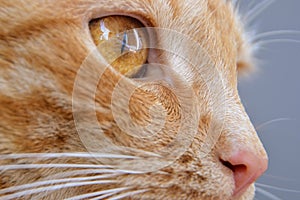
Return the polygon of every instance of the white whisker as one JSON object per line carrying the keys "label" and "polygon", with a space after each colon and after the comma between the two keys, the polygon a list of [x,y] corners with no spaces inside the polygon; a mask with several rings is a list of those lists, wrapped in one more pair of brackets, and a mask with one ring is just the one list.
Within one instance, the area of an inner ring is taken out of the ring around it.
{"label": "white whisker", "polygon": [[95,198],[91,198],[88,200],[93,200],[106,199],[106,198],[114,195],[117,193],[108,193],[103,195],[102,195],[94,197]]}
{"label": "white whisker", "polygon": [[[51,185],[60,183],[71,182],[89,181],[94,180],[108,178],[114,177],[111,174],[109,175],[104,175],[85,177],[71,178],[59,179],[43,181],[40,181],[32,183],[15,186],[3,189],[0,190],[0,194],[1,194],[18,191],[19,190],[23,190],[25,189],[37,187],[45,185]],[[115,176],[117,176],[116,174]]]}
{"label": "white whisker", "polygon": [[260,188],[256,187],[256,191],[273,200],[281,200],[281,199],[273,194],[272,194],[269,192]]}
{"label": "white whisker", "polygon": [[271,120],[270,120],[261,124],[256,127],[257,131],[258,130],[264,127],[273,123],[284,121],[291,121],[294,119],[288,118],[279,118]]}
{"label": "white whisker", "polygon": [[300,43],[300,40],[292,39],[266,39],[268,40],[263,40],[256,43],[255,45],[258,46],[262,46],[273,43],[285,42],[292,43]]}
{"label": "white whisker", "polygon": [[79,164],[18,164],[14,165],[4,165],[0,166],[0,171],[11,170],[28,169],[33,169],[50,168],[83,168],[100,169],[105,169],[110,168],[110,169],[114,168],[112,166],[102,165],[97,165]]}
{"label": "white whisker", "polygon": [[300,193],[300,189],[299,191],[295,190],[288,189],[284,188],[276,187],[277,186],[272,186],[260,183],[255,183],[255,185],[262,187],[263,187],[279,191],[285,192],[296,193]]}
{"label": "white whisker", "polygon": [[156,153],[142,150],[139,150],[136,152],[141,153],[145,156],[155,157],[159,158],[162,158],[162,156]]}
{"label": "white whisker", "polygon": [[255,35],[255,37],[253,39],[252,43],[258,42],[259,41],[266,37],[278,36],[291,35],[300,35],[300,31],[294,30],[278,30],[280,31],[275,31],[265,32]]}
{"label": "white whisker", "polygon": [[30,158],[48,159],[51,158],[63,158],[67,157],[84,158],[102,158],[129,159],[137,159],[140,157],[126,155],[108,154],[95,153],[91,153],[87,152],[89,153],[37,153],[17,154],[8,154],[0,155],[0,160],[7,159],[11,159]]}
{"label": "white whisker", "polygon": [[279,181],[277,180],[282,181],[295,181],[295,179],[291,179],[286,177],[277,176],[271,175],[267,173],[265,173],[264,176],[272,179],[276,181]]}
{"label": "white whisker", "polygon": [[[73,177],[79,175],[83,175],[92,174],[96,175],[97,174],[102,174],[104,173],[103,170],[95,169],[85,169],[81,170],[76,170],[64,172],[59,173],[52,175],[46,178],[49,180],[49,179],[53,179],[69,177]],[[118,175],[123,173],[112,173],[109,175]],[[104,172],[107,173],[109,172]]]}
{"label": "white whisker", "polygon": [[133,174],[142,174],[146,172],[128,170],[116,169],[115,169],[111,166],[102,165],[98,165],[78,164],[20,164],[18,165],[4,165],[0,166],[0,171],[11,170],[33,169],[50,168],[82,168],[95,169],[97,173],[114,173]]}
{"label": "white whisker", "polygon": [[54,179],[58,178],[74,176],[78,175],[95,174],[112,173],[109,175],[113,176],[115,175],[128,174],[142,174],[145,172],[135,171],[125,170],[115,169],[117,170],[111,169],[106,170],[100,169],[85,169],[81,170],[76,170],[64,172],[58,173],[54,175],[48,177],[48,179]]}
{"label": "white whisker", "polygon": [[128,192],[118,195],[114,197],[110,198],[110,200],[118,200],[129,196],[133,196],[137,194],[143,193],[149,191],[148,189],[142,189],[144,190],[140,190]]}
{"label": "white whisker", "polygon": [[20,192],[17,192],[13,194],[1,196],[3,197],[0,197],[7,200],[12,199],[19,198],[23,196],[27,196],[38,193],[51,191],[58,190],[71,187],[77,187],[89,185],[106,184],[117,183],[117,181],[113,180],[103,180],[99,181],[90,181],[86,182],[70,183],[63,184],[52,186],[43,187],[29,190],[25,190]]}
{"label": "white whisker", "polygon": [[106,190],[101,191],[97,192],[90,193],[76,196],[65,199],[66,200],[77,200],[89,198],[101,195],[103,197],[104,195],[108,195],[110,196],[123,191],[130,189],[129,187],[124,187],[122,188],[118,188]]}
{"label": "white whisker", "polygon": [[126,170],[114,169],[110,168],[106,168],[107,166],[90,165],[78,164],[22,164],[18,165],[6,165],[0,166],[0,171],[11,170],[30,169],[52,168],[83,168],[98,169],[97,172],[98,173],[114,173],[133,174],[142,174],[145,172]]}
{"label": "white whisker", "polygon": [[265,0],[258,4],[247,13],[244,17],[245,21],[249,23],[253,21],[259,14],[267,8],[273,3],[274,3],[275,0]]}

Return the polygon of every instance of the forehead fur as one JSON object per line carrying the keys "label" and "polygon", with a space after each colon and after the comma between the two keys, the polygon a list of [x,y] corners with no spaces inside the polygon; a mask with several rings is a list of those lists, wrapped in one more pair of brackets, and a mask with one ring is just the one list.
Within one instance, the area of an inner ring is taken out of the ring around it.
{"label": "forehead fur", "polygon": [[[116,14],[125,15],[131,15],[145,21],[149,25],[176,30],[183,33],[188,34],[211,49],[220,49],[220,45],[224,46],[216,56],[220,58],[225,56],[219,54],[233,48],[238,52],[231,52],[236,54],[236,62],[240,63],[240,67],[251,65],[251,52],[249,52],[250,46],[244,33],[243,26],[239,19],[238,13],[231,1],[209,0],[211,1],[201,0],[176,1],[174,0],[133,0],[129,1],[125,0],[116,2],[103,0],[95,0],[83,1],[77,0],[75,1],[60,1],[42,2],[38,1],[29,3],[23,0],[17,4],[10,2],[2,3],[4,8],[1,14],[1,24],[6,27],[1,30],[2,34],[12,33],[21,35],[22,32],[25,36],[29,29],[31,33],[37,31],[39,25],[49,26],[58,19],[62,22],[69,23],[76,20],[80,21],[103,16]],[[19,12],[17,8],[22,8],[25,12]],[[224,57],[232,58],[231,54]],[[212,41],[217,39],[221,39],[221,41]]]}

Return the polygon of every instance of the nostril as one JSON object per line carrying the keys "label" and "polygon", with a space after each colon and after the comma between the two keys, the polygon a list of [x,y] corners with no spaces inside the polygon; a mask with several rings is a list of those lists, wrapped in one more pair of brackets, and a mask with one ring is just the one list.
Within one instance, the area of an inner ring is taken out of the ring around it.
{"label": "nostril", "polygon": [[247,167],[246,166],[242,164],[236,165],[232,165],[230,162],[222,160],[223,159],[220,159],[221,163],[226,167],[230,169],[233,173],[239,171],[239,172],[246,171],[247,169]]}
{"label": "nostril", "polygon": [[221,158],[220,161],[224,166],[228,168],[234,172],[234,168],[233,170],[234,167],[230,162],[222,160]]}
{"label": "nostril", "polygon": [[231,156],[226,160],[219,159],[222,164],[233,172],[233,177],[235,182],[235,186],[234,195],[238,196],[244,192],[267,168],[267,163],[268,165],[267,159],[259,157],[251,152],[245,151],[241,151]]}

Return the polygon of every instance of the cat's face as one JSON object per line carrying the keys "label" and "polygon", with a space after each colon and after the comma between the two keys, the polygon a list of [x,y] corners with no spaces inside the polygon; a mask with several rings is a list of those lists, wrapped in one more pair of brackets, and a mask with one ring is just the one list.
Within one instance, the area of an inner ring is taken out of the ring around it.
{"label": "cat's face", "polygon": [[[95,197],[99,199],[108,197],[142,199],[252,199],[254,194],[253,182],[267,168],[267,155],[241,103],[237,89],[237,72],[252,65],[251,46],[247,41],[242,25],[231,2],[222,0],[191,0],[187,1],[173,0],[125,0],[119,1],[97,0],[73,1],[38,1],[2,2],[0,41],[0,154],[8,154],[0,159],[0,194],[8,198],[36,196],[40,198],[59,199],[77,196],[82,199]],[[122,32],[119,50],[110,39],[101,44],[100,37],[105,37],[105,27],[109,30],[113,26],[129,32]],[[150,49],[137,53],[125,45],[134,35]],[[123,52],[125,47],[131,54],[121,58],[115,63],[106,60],[117,51]],[[124,66],[144,64],[143,68],[132,69],[130,77],[127,69],[118,68],[123,61]],[[18,188],[14,186],[35,183]],[[93,152],[98,154],[80,153],[76,152]],[[16,153],[29,153],[22,156]],[[55,188],[50,185],[60,185]],[[136,31],[126,30],[132,28]]]}

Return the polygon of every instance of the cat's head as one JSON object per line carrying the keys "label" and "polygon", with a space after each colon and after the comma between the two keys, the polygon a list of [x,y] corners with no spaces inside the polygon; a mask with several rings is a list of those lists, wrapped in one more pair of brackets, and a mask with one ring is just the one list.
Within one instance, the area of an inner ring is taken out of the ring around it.
{"label": "cat's head", "polygon": [[[191,0],[187,1],[171,0],[129,0],[119,1],[95,0],[87,1],[67,1],[1,2],[0,53],[1,74],[0,79],[0,154],[6,154],[0,161],[0,188],[5,188],[0,195],[12,195],[7,197],[15,197],[35,195],[40,198],[60,199],[69,197],[88,198],[120,197],[138,199],[252,199],[254,194],[253,182],[267,169],[267,155],[241,103],[237,89],[238,72],[252,65],[251,45],[247,40],[243,26],[231,1],[218,0]],[[31,183],[31,187],[22,185],[20,190],[15,186]]]}

